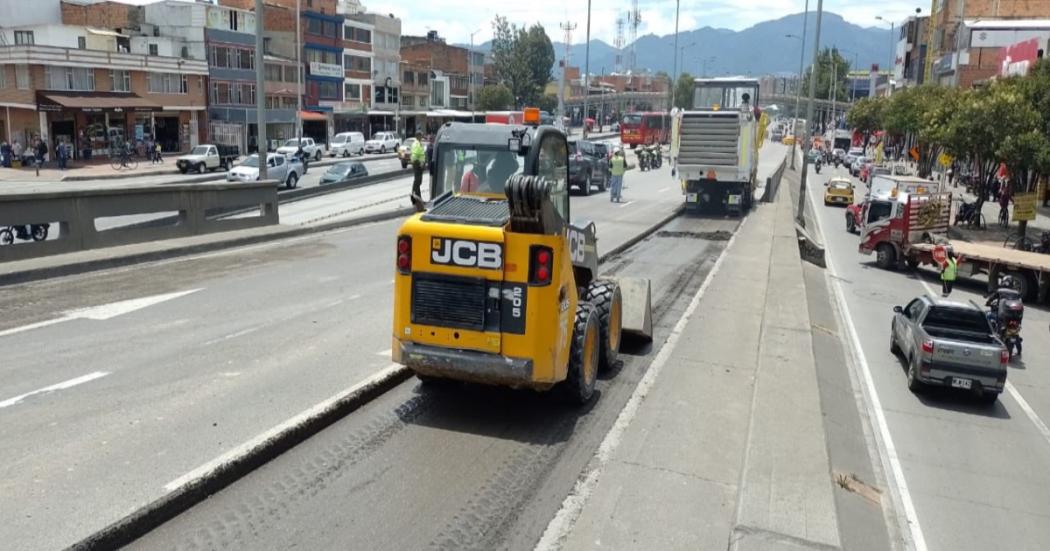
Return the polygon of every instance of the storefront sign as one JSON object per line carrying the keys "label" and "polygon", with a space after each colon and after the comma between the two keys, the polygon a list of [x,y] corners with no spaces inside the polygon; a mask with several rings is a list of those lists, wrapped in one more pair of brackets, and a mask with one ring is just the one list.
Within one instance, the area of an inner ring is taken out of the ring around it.
{"label": "storefront sign", "polygon": [[1022,41],[1000,49],[999,60],[1000,69],[999,75],[1004,77],[1015,76],[1023,76],[1027,74],[1030,68],[1038,58],[1039,50],[1039,39],[1033,38],[1028,40]]}
{"label": "storefront sign", "polygon": [[47,112],[59,112],[63,111],[63,107],[59,105],[51,104],[37,104],[38,111]]}
{"label": "storefront sign", "polygon": [[344,76],[344,70],[341,65],[333,64],[329,64],[318,62],[310,62],[310,75],[315,76],[341,78]]}
{"label": "storefront sign", "polygon": [[1013,199],[1014,200],[1013,221],[1034,221],[1036,218],[1036,207],[1037,197],[1036,193],[1029,192],[1015,195]]}

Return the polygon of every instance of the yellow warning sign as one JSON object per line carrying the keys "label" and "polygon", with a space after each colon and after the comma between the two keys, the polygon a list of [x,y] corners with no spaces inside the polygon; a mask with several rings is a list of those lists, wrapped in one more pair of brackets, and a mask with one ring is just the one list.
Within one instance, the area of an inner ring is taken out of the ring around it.
{"label": "yellow warning sign", "polygon": [[939,164],[943,167],[949,167],[955,159],[952,156],[945,153],[941,153],[938,157]]}
{"label": "yellow warning sign", "polygon": [[1016,222],[1019,221],[1034,221],[1036,218],[1036,208],[1037,196],[1035,192],[1016,194],[1013,199],[1014,203],[1013,215],[1012,220]]}

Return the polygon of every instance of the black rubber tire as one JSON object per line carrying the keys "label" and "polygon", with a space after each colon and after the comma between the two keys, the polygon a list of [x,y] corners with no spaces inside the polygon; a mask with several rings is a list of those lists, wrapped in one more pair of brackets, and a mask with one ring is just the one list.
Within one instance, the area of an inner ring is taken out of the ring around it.
{"label": "black rubber tire", "polygon": [[585,196],[591,196],[591,175],[587,175],[582,185],[582,194]]}
{"label": "black rubber tire", "polygon": [[924,389],[925,385],[917,377],[918,367],[917,367],[913,357],[909,360],[908,367],[908,375],[907,373],[908,389],[914,393],[919,393]]}
{"label": "black rubber tire", "polygon": [[919,261],[915,258],[907,255],[904,259],[905,263],[909,269],[915,270],[920,266]]}
{"label": "black rubber tire", "polygon": [[606,172],[598,188],[599,192],[604,192],[607,190],[608,184],[610,177],[610,173]]}
{"label": "black rubber tire", "polygon": [[1005,273],[1012,277],[1016,284],[1014,288],[1021,296],[1024,301],[1029,302],[1035,302],[1037,298],[1037,287],[1029,277],[1029,272],[1018,270],[1010,270]]}
{"label": "black rubber tire", "polygon": [[993,391],[985,391],[980,394],[977,398],[979,402],[990,405],[995,403],[999,397],[999,392]]}
{"label": "black rubber tire", "polygon": [[42,241],[46,240],[49,232],[49,227],[42,225],[36,225],[31,227],[31,236],[33,241]]}
{"label": "black rubber tire", "polygon": [[897,264],[897,256],[896,251],[893,246],[887,243],[882,243],[876,250],[876,263],[881,269],[891,270],[895,268]]}
{"label": "black rubber tire", "polygon": [[321,160],[322,156],[320,149],[318,149],[315,153],[315,162],[319,162]]}
{"label": "black rubber tire", "polygon": [[847,232],[852,234],[856,232],[856,225],[853,217],[851,213],[847,212],[846,215],[846,226]]}
{"label": "black rubber tire", "polygon": [[[600,347],[599,369],[608,370],[614,366],[618,358],[619,348],[622,341],[622,320],[623,304],[621,291],[616,281],[605,279],[596,279],[591,282],[585,291],[583,299],[594,305],[599,317],[601,342]],[[616,320],[614,316],[621,318]]]}
{"label": "black rubber tire", "polygon": [[379,153],[381,154],[385,154],[386,152],[386,148],[384,144],[383,146],[381,146]]}
{"label": "black rubber tire", "polygon": [[[597,375],[599,359],[599,324],[598,315],[594,305],[584,301],[580,301],[577,307],[570,349],[566,380],[562,383],[563,391],[567,400],[576,404],[583,405],[589,402],[593,396]],[[587,347],[588,334],[592,345],[588,355]]]}
{"label": "black rubber tire", "polygon": [[6,228],[2,228],[4,229],[0,229],[0,245],[9,245],[13,244],[14,240],[14,235],[12,231]]}
{"label": "black rubber tire", "polygon": [[292,173],[287,176],[285,187],[288,189],[294,189],[297,185],[298,178],[295,173]]}
{"label": "black rubber tire", "polygon": [[207,170],[207,166],[203,163],[198,163],[197,168],[196,166],[198,174],[204,174]]}
{"label": "black rubber tire", "polygon": [[179,167],[179,170],[181,174],[185,174],[188,172],[188,168],[183,166],[184,167]]}
{"label": "black rubber tire", "polygon": [[902,351],[896,341],[894,334],[894,326],[891,322],[890,341],[890,350],[893,355],[896,356],[900,355]]}

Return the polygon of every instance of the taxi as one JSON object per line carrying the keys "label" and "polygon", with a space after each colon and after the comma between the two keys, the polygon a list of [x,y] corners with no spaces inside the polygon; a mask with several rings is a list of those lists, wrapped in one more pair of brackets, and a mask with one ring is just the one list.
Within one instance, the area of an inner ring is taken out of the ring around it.
{"label": "taxi", "polygon": [[846,206],[853,204],[854,200],[854,188],[852,182],[846,178],[833,178],[825,184],[824,203],[827,205],[838,204]]}
{"label": "taxi", "polygon": [[788,135],[783,137],[782,142],[785,145],[794,145],[796,140],[795,136],[791,135]]}

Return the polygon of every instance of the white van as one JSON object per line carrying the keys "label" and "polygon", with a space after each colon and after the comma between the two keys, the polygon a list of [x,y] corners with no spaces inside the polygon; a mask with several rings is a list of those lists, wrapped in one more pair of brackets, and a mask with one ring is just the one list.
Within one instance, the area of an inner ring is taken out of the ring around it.
{"label": "white van", "polygon": [[344,132],[336,135],[331,139],[329,150],[331,156],[338,156],[347,157],[353,155],[359,155],[363,154],[365,146],[365,139],[363,134],[359,132]]}

